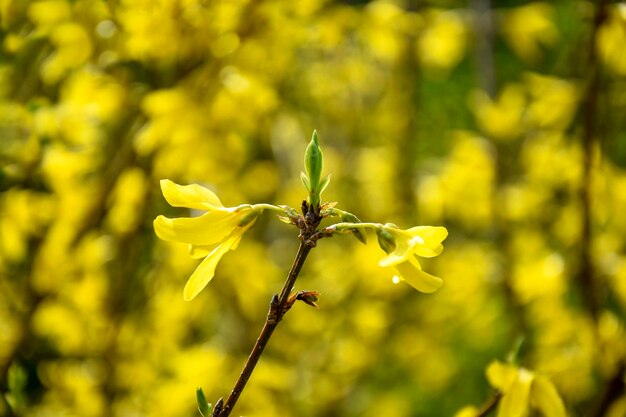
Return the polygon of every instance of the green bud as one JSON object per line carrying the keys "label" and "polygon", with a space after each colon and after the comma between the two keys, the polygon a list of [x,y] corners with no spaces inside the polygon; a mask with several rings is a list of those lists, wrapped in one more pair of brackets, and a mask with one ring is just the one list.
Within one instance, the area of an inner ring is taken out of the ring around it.
{"label": "green bud", "polygon": [[196,393],[196,394],[198,409],[200,413],[203,417],[210,417],[212,406],[212,405],[208,403],[204,395],[202,388],[198,387]]}
{"label": "green bud", "polygon": [[319,184],[323,167],[323,155],[318,142],[318,136],[316,131],[314,131],[310,142],[305,152],[305,167],[311,186],[314,187]]}
{"label": "green bud", "polygon": [[314,131],[310,142],[305,151],[304,163],[308,181],[303,180],[306,187],[308,182],[309,199],[309,203],[314,206],[318,205],[320,201],[320,195],[321,189],[320,185],[321,173],[323,169],[323,155],[320,147],[319,146],[317,132]]}
{"label": "green bud", "polygon": [[377,229],[378,242],[380,246],[386,253],[390,253],[394,250],[396,246],[395,239],[392,234],[383,228],[379,228],[381,229]]}

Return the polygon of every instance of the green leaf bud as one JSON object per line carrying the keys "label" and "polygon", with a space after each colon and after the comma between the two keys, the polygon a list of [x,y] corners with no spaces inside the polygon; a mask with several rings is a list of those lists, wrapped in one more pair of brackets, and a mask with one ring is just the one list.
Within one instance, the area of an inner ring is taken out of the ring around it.
{"label": "green leaf bud", "polygon": [[319,184],[323,167],[323,155],[318,142],[318,136],[316,131],[314,131],[310,142],[305,152],[305,166],[306,172],[310,180],[311,186],[316,186]]}
{"label": "green leaf bud", "polygon": [[204,395],[202,388],[198,387],[196,391],[196,394],[198,409],[200,413],[203,417],[210,417],[212,406],[212,405],[208,403]]}
{"label": "green leaf bud", "polygon": [[[314,206],[318,205],[320,201],[320,194],[321,190],[320,183],[321,173],[323,169],[323,155],[320,147],[319,146],[317,132],[314,131],[310,142],[306,149],[304,160],[305,168],[308,179],[309,203]],[[303,182],[307,187],[307,185],[303,178]]]}

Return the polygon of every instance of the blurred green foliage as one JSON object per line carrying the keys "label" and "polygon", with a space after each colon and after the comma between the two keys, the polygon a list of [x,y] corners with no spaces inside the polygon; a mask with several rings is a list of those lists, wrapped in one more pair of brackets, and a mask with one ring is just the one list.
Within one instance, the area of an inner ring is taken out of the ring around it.
{"label": "blurred green foliage", "polygon": [[[298,178],[309,133],[316,127],[324,141],[325,168],[334,178],[323,198],[340,203],[364,221],[443,225],[450,231],[445,253],[427,265],[445,283],[435,295],[419,294],[406,285],[392,285],[390,274],[377,267],[380,249],[348,239],[324,239],[311,255],[297,286],[321,292],[320,309],[294,308],[274,335],[235,412],[248,416],[450,416],[467,404],[481,405],[491,394],[484,370],[493,359],[504,359],[521,334],[526,340],[521,363],[555,382],[572,415],[593,416],[612,383],[623,383],[626,348],[624,329],[626,301],[626,53],[626,7],[623,2],[413,1],[0,0],[0,416],[188,416],[197,413],[194,390],[201,385],[210,400],[228,393],[264,319],[270,297],[278,290],[298,244],[291,228],[263,217],[238,249],[223,259],[213,283],[192,302],[183,302],[182,287],[197,264],[182,245],[157,241],[151,226],[156,214],[188,215],[166,205],[158,190],[158,179],[204,184],[217,192],[226,205],[262,202],[298,206],[305,194]],[[626,398],[609,397],[606,416],[626,415]]]}

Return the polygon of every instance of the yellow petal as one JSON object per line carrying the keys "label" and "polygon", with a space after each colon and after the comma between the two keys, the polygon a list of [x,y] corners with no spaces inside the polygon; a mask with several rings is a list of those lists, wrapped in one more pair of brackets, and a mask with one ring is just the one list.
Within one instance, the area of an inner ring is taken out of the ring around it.
{"label": "yellow petal", "polygon": [[395,245],[395,249],[379,262],[380,266],[385,267],[402,263],[408,260],[412,255],[416,255],[424,257],[433,257],[439,255],[443,249],[441,243],[448,235],[447,229],[443,227],[420,226],[405,230],[385,225],[385,230],[393,236]]}
{"label": "yellow petal", "polygon": [[[196,259],[206,257],[218,245],[216,244],[212,245],[190,245],[189,250],[191,256]],[[254,225],[255,219],[251,222],[242,227],[238,227],[232,234],[238,234],[239,238],[232,243],[231,250],[236,250],[244,233]]]}
{"label": "yellow petal", "polygon": [[529,410],[530,391],[534,376],[531,372],[524,369],[519,369],[516,378],[513,382],[508,391],[503,394],[498,413],[498,417],[527,417]]}
{"label": "yellow petal", "polygon": [[197,245],[209,245],[219,243],[232,233],[240,220],[241,214],[225,211],[215,210],[208,212],[201,216],[192,218],[181,218],[171,219],[160,215],[154,221],[154,228],[157,235],[160,239],[167,241],[182,242]]}
{"label": "yellow petal", "polygon": [[408,233],[415,236],[419,236],[426,242],[432,242],[438,244],[445,240],[448,235],[448,231],[445,227],[423,226],[417,226],[407,230]]}
{"label": "yellow petal", "polygon": [[410,252],[406,251],[404,252],[394,251],[379,261],[379,266],[384,267],[388,267],[394,265],[400,264],[407,261],[408,256],[410,256]]}
{"label": "yellow petal", "polygon": [[457,412],[454,416],[455,417],[475,417],[478,415],[479,411],[475,406],[466,406]]}
{"label": "yellow petal", "polygon": [[417,290],[424,293],[430,293],[434,292],[442,286],[443,280],[439,278],[422,271],[416,259],[412,256],[408,261],[395,265],[395,267],[402,278],[410,285]]}
{"label": "yellow petal", "polygon": [[534,381],[531,388],[531,404],[542,412],[545,417],[565,417],[567,416],[564,404],[556,389],[550,380],[542,376],[537,376]]}
{"label": "yellow petal", "polygon": [[433,257],[438,255],[443,251],[443,246],[441,243],[448,235],[447,229],[444,227],[419,226],[407,230],[412,236],[420,238],[422,242],[417,241],[414,247],[414,253],[422,257]]}
{"label": "yellow petal", "polygon": [[191,257],[195,259],[199,259],[204,258],[210,254],[219,244],[207,245],[197,245],[189,244],[189,253]]}
{"label": "yellow petal", "polygon": [[186,186],[179,185],[167,179],[160,180],[161,189],[164,197],[171,206],[178,207],[184,207],[202,210],[210,210],[224,208],[218,197],[210,190],[197,184],[185,185]]}
{"label": "yellow petal", "polygon": [[508,392],[510,387],[517,377],[517,368],[510,365],[504,364],[498,361],[494,361],[487,367],[486,374],[487,378],[491,386],[503,392]]}
{"label": "yellow petal", "polygon": [[238,241],[242,235],[236,234],[219,245],[200,263],[185,285],[183,293],[183,297],[185,301],[190,301],[210,282],[214,275],[216,267],[221,258],[232,246],[233,242]]}
{"label": "yellow petal", "polygon": [[435,245],[417,245],[415,248],[414,253],[419,256],[426,258],[438,256],[443,250],[443,244],[437,244]]}
{"label": "yellow petal", "polygon": [[231,245],[231,250],[236,250],[239,244],[244,233],[248,228],[249,227],[247,227],[239,230],[237,234],[238,236],[238,238],[233,240],[232,244]]}
{"label": "yellow petal", "polygon": [[413,237],[405,231],[397,228],[385,226],[385,231],[389,233],[393,238],[393,242],[395,246],[394,250],[378,262],[381,267],[386,267],[399,264],[407,261],[412,254],[412,249],[416,242],[411,240]]}

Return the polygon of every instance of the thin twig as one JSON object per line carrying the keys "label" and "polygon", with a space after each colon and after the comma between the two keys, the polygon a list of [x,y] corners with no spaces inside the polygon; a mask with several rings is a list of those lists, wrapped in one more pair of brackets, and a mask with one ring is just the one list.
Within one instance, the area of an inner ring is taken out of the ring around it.
{"label": "thin twig", "polygon": [[604,19],[605,0],[598,0],[596,6],[596,14],[594,19],[589,42],[589,57],[588,68],[589,84],[584,106],[583,133],[582,137],[583,145],[583,172],[580,193],[582,213],[581,260],[581,266],[579,274],[580,285],[585,303],[592,317],[597,320],[598,308],[597,291],[594,281],[595,272],[593,265],[591,252],[592,238],[592,208],[591,203],[592,191],[593,152],[597,141],[596,134],[596,122],[598,98],[600,86],[600,78],[596,48],[596,39],[598,30]]}
{"label": "thin twig", "polygon": [[483,405],[480,409],[476,415],[476,417],[485,417],[495,409],[502,397],[502,393],[498,392]]}
{"label": "thin twig", "polygon": [[596,121],[598,100],[600,85],[600,77],[596,44],[597,33],[605,17],[605,0],[597,0],[596,5],[596,12],[591,30],[589,42],[589,54],[587,71],[589,79],[589,83],[584,103],[584,111],[582,141],[583,149],[583,169],[580,192],[582,226],[581,247],[581,264],[578,276],[584,302],[593,319],[597,319],[598,309],[598,295],[594,280],[595,274],[591,251],[592,241],[592,187],[593,155],[595,146],[597,142],[596,131],[597,125]]}
{"label": "thin twig", "polygon": [[496,84],[495,81],[495,69],[493,51],[493,19],[490,0],[470,0],[469,5],[474,15],[473,24],[473,29],[475,37],[475,56],[478,81],[478,86],[488,94],[491,98],[495,97]]}
{"label": "thin twig", "polygon": [[612,404],[622,396],[626,387],[624,380],[624,375],[626,371],[626,363],[624,362],[619,364],[618,368],[613,377],[607,384],[591,416],[596,417],[604,417],[609,409],[610,409]]}
{"label": "thin twig", "polygon": [[213,417],[225,417],[229,416],[258,362],[270,338],[276,327],[293,303],[289,303],[289,296],[294,286],[295,282],[310,251],[315,245],[317,228],[321,219],[319,215],[319,208],[315,211],[305,204],[303,210],[305,214],[299,226],[301,233],[300,237],[301,242],[292,265],[285,282],[279,295],[274,295],[271,302],[265,323],[257,340],[246,362],[242,371],[225,403],[221,397],[216,404],[213,413]]}

